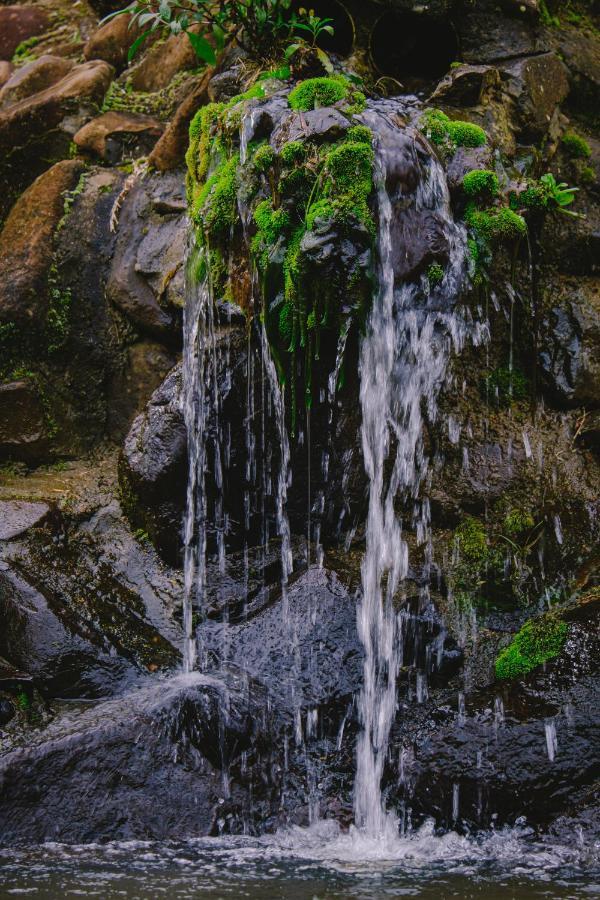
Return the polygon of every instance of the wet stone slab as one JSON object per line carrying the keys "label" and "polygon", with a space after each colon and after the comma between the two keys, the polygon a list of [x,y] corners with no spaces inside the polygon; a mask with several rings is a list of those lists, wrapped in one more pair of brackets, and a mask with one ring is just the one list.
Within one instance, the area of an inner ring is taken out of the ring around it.
{"label": "wet stone slab", "polygon": [[50,512],[50,508],[46,503],[21,501],[0,501],[0,540],[11,540],[22,535],[31,528],[41,523]]}

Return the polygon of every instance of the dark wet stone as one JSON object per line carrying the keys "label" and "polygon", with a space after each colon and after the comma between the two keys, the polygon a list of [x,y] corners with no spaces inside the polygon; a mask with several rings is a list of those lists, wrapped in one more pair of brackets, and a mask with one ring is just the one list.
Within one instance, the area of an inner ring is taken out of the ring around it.
{"label": "dark wet stone", "polygon": [[16,460],[32,463],[43,461],[47,458],[49,446],[48,428],[43,403],[34,381],[24,380],[0,384],[0,458]]}
{"label": "dark wet stone", "polygon": [[46,10],[32,5],[7,5],[0,9],[0,60],[11,60],[15,51],[20,43],[30,38],[38,35],[46,31],[50,23],[50,18]]}
{"label": "dark wet stone", "polygon": [[[251,828],[261,810],[260,801],[264,795],[269,802],[270,756],[267,751],[265,763],[258,760],[265,724],[262,704],[247,689],[240,691],[235,682],[180,678],[169,682],[160,681],[115,700],[63,714],[29,745],[5,754],[0,762],[0,839],[3,845],[49,841],[88,842],[124,839],[163,839],[217,834],[221,830],[241,833],[246,822]],[[222,770],[227,766],[239,769],[240,756],[245,750],[252,753],[247,775],[233,780],[226,805]]]}
{"label": "dark wet stone", "polygon": [[0,728],[8,724],[14,717],[16,713],[15,707],[8,699],[0,697]]}
{"label": "dark wet stone", "polygon": [[500,86],[500,76],[497,68],[490,66],[463,65],[451,71],[437,86],[435,90],[428,99],[428,103],[435,104],[445,103],[455,106],[474,106],[483,101],[488,93]]}
{"label": "dark wet stone", "polygon": [[279,149],[286,143],[290,141],[309,140],[319,143],[321,141],[329,143],[337,140],[343,136],[350,126],[348,119],[336,109],[327,107],[299,113],[291,113],[274,131],[271,139],[274,146]]}
{"label": "dark wet stone", "polygon": [[315,706],[347,697],[359,689],[362,679],[363,659],[356,628],[356,602],[332,572],[314,566],[290,585],[287,598],[288,613],[281,599],[257,614],[229,625],[206,621],[201,627],[202,643],[211,658],[240,668],[262,683],[284,708],[294,700],[302,706]]}

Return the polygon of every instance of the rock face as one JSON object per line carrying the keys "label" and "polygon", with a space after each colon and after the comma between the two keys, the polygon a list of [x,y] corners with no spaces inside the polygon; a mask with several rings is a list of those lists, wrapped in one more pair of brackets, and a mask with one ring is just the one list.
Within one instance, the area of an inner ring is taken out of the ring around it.
{"label": "rock face", "polygon": [[9,459],[20,458],[32,463],[43,461],[46,457],[49,444],[48,424],[42,398],[36,385],[30,378],[9,382],[0,385],[0,397],[2,402],[0,409],[0,459]]}

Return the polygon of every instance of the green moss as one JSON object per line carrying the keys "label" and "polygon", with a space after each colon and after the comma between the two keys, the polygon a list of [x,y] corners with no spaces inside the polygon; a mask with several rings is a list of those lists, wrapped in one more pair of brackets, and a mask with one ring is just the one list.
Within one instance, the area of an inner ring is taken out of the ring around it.
{"label": "green moss", "polygon": [[36,58],[30,51],[39,44],[44,36],[42,35],[37,35],[26,39],[19,43],[15,50],[12,58],[12,62],[17,65],[21,65]]}
{"label": "green moss", "polygon": [[469,198],[486,198],[491,199],[496,197],[499,192],[499,183],[497,175],[493,172],[489,170],[473,170],[464,176],[462,184],[464,192]]}
{"label": "green moss", "polygon": [[497,401],[500,406],[509,407],[513,401],[520,401],[526,399],[528,395],[528,385],[526,377],[521,370],[515,367],[511,370],[509,366],[499,366],[483,379],[482,394]]}
{"label": "green moss", "polygon": [[48,310],[46,320],[46,341],[48,352],[53,354],[64,348],[68,338],[70,329],[70,316],[72,304],[72,294],[70,288],[61,288],[58,271],[55,261],[50,266],[48,277]]}
{"label": "green moss", "polygon": [[427,272],[427,278],[431,287],[434,287],[438,285],[443,281],[444,275],[444,270],[442,266],[437,263],[433,263],[428,267]]}
{"label": "green moss", "polygon": [[515,210],[522,209],[540,210],[548,208],[549,198],[549,193],[546,187],[542,184],[538,182],[536,183],[530,183],[527,188],[519,193],[511,192],[509,199],[511,209]]}
{"label": "green moss", "polygon": [[579,173],[579,179],[582,184],[586,185],[590,185],[595,183],[597,179],[595,169],[589,166],[583,166]]}
{"label": "green moss", "polygon": [[354,125],[346,133],[345,140],[355,143],[363,143],[372,145],[373,141],[373,135],[372,131],[368,126],[362,125]]}
{"label": "green moss", "polygon": [[451,139],[457,146],[474,148],[485,145],[487,138],[485,131],[480,126],[467,122],[458,120],[449,122],[449,135]]}
{"label": "green moss", "polygon": [[482,238],[493,243],[512,242],[525,236],[527,232],[527,226],[525,220],[511,209],[507,207],[495,208],[490,208],[486,210],[479,210],[472,204],[467,207],[465,214],[465,219],[468,225]]}
{"label": "green moss", "polygon": [[307,150],[305,144],[299,141],[290,141],[281,148],[280,155],[282,160],[285,165],[290,166],[303,161],[306,157]]}
{"label": "green moss", "polygon": [[272,147],[267,143],[260,146],[253,155],[252,160],[253,164],[259,171],[263,173],[269,170],[273,165],[276,158],[276,154]]}
{"label": "green moss", "polygon": [[365,93],[356,90],[352,92],[351,101],[345,108],[345,112],[350,115],[357,115],[361,113],[366,109],[367,103]]}
{"label": "green moss", "polygon": [[232,158],[223,162],[214,174],[204,185],[200,192],[192,213],[193,219],[197,225],[201,226],[208,239],[213,241],[225,236],[237,221],[237,195],[239,154],[235,154]]}
{"label": "green moss", "polygon": [[571,131],[564,134],[561,141],[563,148],[570,157],[576,159],[588,159],[591,155],[591,148],[588,142],[582,137],[576,133]]}
{"label": "green moss", "polygon": [[452,120],[439,109],[427,109],[421,117],[419,127],[431,142],[449,153],[461,146],[468,147],[476,147],[484,145],[487,140],[486,132],[479,126],[460,120]]}
{"label": "green moss", "polygon": [[529,620],[514,637],[510,645],[501,652],[496,660],[495,669],[496,678],[500,680],[512,679],[525,675],[534,669],[559,655],[565,643],[568,633],[568,625],[552,614],[547,614],[538,618]]}
{"label": "green moss", "polygon": [[488,558],[488,546],[486,532],[484,525],[476,519],[472,517],[467,517],[455,531],[454,534],[455,541],[459,550],[461,561],[482,566],[485,564]]}
{"label": "green moss", "polygon": [[344,79],[333,77],[318,77],[301,82],[289,93],[288,100],[291,109],[298,111],[307,111],[321,107],[330,106],[348,97],[348,84]]}
{"label": "green moss", "polygon": [[517,537],[531,530],[535,525],[533,517],[529,511],[520,509],[511,509],[506,515],[503,521],[502,528],[503,534],[512,537]]}

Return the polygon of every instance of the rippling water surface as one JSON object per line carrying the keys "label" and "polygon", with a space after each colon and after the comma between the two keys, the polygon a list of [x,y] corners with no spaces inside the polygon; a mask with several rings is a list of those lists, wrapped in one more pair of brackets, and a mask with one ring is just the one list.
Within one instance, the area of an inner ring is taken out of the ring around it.
{"label": "rippling water surface", "polygon": [[267,838],[210,838],[178,842],[125,842],[72,846],[53,844],[22,850],[0,850],[0,897],[31,896],[45,900],[67,897],[146,898],[300,898],[377,898],[400,897],[570,898],[600,896],[600,871],[596,848],[584,845],[576,849],[535,840],[527,828],[504,830],[474,839],[452,834],[437,837],[429,825],[409,837],[372,841],[355,834],[341,834],[334,823],[322,822],[309,829],[291,829]]}

